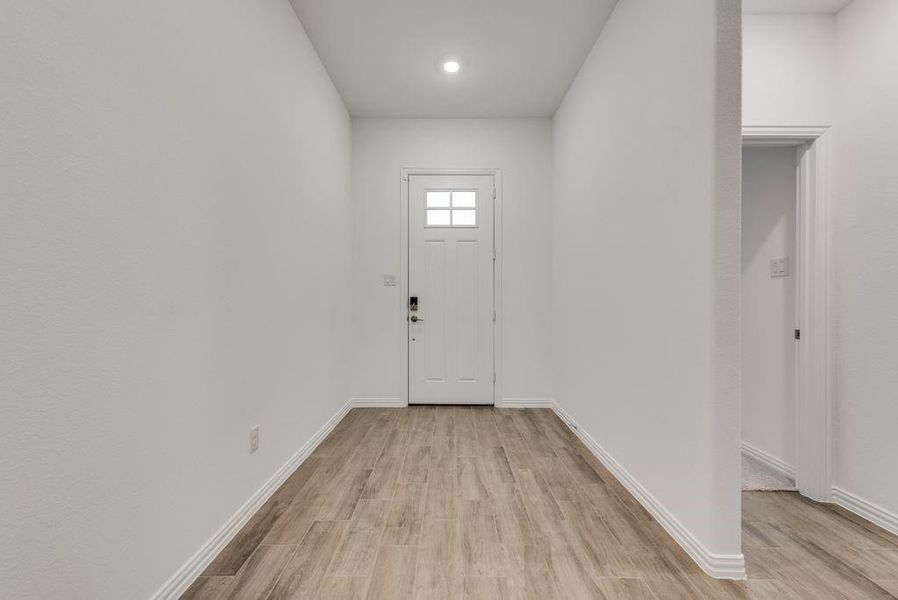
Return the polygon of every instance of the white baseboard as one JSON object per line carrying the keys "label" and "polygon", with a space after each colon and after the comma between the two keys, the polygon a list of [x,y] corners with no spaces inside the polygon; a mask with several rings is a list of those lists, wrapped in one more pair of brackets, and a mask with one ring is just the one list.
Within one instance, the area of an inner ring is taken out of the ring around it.
{"label": "white baseboard", "polygon": [[351,398],[350,403],[353,408],[399,408],[407,406],[398,398]]}
{"label": "white baseboard", "polygon": [[832,489],[831,498],[832,502],[845,509],[853,513],[858,515],[893,534],[898,536],[898,516],[879,506],[857,496],[843,489],[834,486]]}
{"label": "white baseboard", "polygon": [[[552,399],[546,398],[513,398],[503,398],[494,405],[498,408],[552,408],[554,403]],[[390,398],[365,397],[361,398],[352,398],[350,402],[353,408],[398,408],[406,406],[399,398]]]}
{"label": "white baseboard", "polygon": [[746,579],[744,555],[740,554],[715,554],[709,551],[690,531],[683,526],[669,510],[665,507],[640,483],[598,443],[585,431],[579,427],[572,417],[555,402],[552,409],[561,418],[596,457],[664,528],[698,565],[710,576],[719,579]]}
{"label": "white baseboard", "polygon": [[788,478],[794,481],[796,477],[796,472],[793,466],[743,441],[741,445],[742,452],[765,465],[768,468],[776,472],[780,475]]}
{"label": "white baseboard", "polygon": [[181,596],[218,554],[233,538],[252,516],[308,457],[350,410],[352,402],[347,402],[258,490],[252,496],[222,527],[213,537],[209,540],[152,596],[151,600],[175,600]]}
{"label": "white baseboard", "polygon": [[499,400],[495,405],[496,408],[552,408],[554,404],[553,400],[549,398],[528,398],[506,397]]}

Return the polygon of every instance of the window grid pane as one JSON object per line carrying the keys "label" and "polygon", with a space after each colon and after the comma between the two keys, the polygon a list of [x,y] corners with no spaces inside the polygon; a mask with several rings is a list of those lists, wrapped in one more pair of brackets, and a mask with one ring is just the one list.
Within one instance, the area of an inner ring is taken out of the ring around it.
{"label": "window grid pane", "polygon": [[450,196],[451,192],[447,191],[426,191],[426,206],[429,208],[450,208]]}
{"label": "window grid pane", "polygon": [[476,204],[476,191],[452,191],[452,204],[453,208],[475,208]]}
{"label": "window grid pane", "polygon": [[476,226],[476,211],[469,209],[453,209],[452,214],[452,226]]}
{"label": "window grid pane", "polygon": [[426,226],[451,226],[450,217],[450,210],[446,209],[428,209],[426,212]]}

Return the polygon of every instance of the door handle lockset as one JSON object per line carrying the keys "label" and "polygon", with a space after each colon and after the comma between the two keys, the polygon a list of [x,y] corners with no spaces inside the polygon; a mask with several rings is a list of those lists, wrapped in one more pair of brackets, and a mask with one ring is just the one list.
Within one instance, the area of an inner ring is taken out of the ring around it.
{"label": "door handle lockset", "polygon": [[417,315],[411,315],[408,319],[412,322],[423,322],[424,320],[419,318]]}

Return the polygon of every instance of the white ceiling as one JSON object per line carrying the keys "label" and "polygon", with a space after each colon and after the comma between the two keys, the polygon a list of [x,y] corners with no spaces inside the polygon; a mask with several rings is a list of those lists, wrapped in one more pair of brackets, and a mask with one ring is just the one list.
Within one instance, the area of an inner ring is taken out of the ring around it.
{"label": "white ceiling", "polygon": [[[308,34],[353,116],[435,117],[491,117],[548,116],[554,113],[618,0],[291,0]],[[458,56],[463,70],[451,77],[438,68],[446,56]]]}
{"label": "white ceiling", "polygon": [[853,0],[743,0],[743,9],[746,14],[835,14],[851,2]]}

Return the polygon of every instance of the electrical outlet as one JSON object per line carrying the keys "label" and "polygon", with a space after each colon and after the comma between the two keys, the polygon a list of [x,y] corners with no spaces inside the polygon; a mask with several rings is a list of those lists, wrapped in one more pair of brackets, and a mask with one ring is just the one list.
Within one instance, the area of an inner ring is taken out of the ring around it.
{"label": "electrical outlet", "polygon": [[789,276],[789,261],[788,257],[782,257],[780,258],[775,258],[770,260],[770,278],[781,278]]}
{"label": "electrical outlet", "polygon": [[259,446],[259,427],[258,425],[251,428],[250,433],[250,453],[253,453],[258,450]]}

